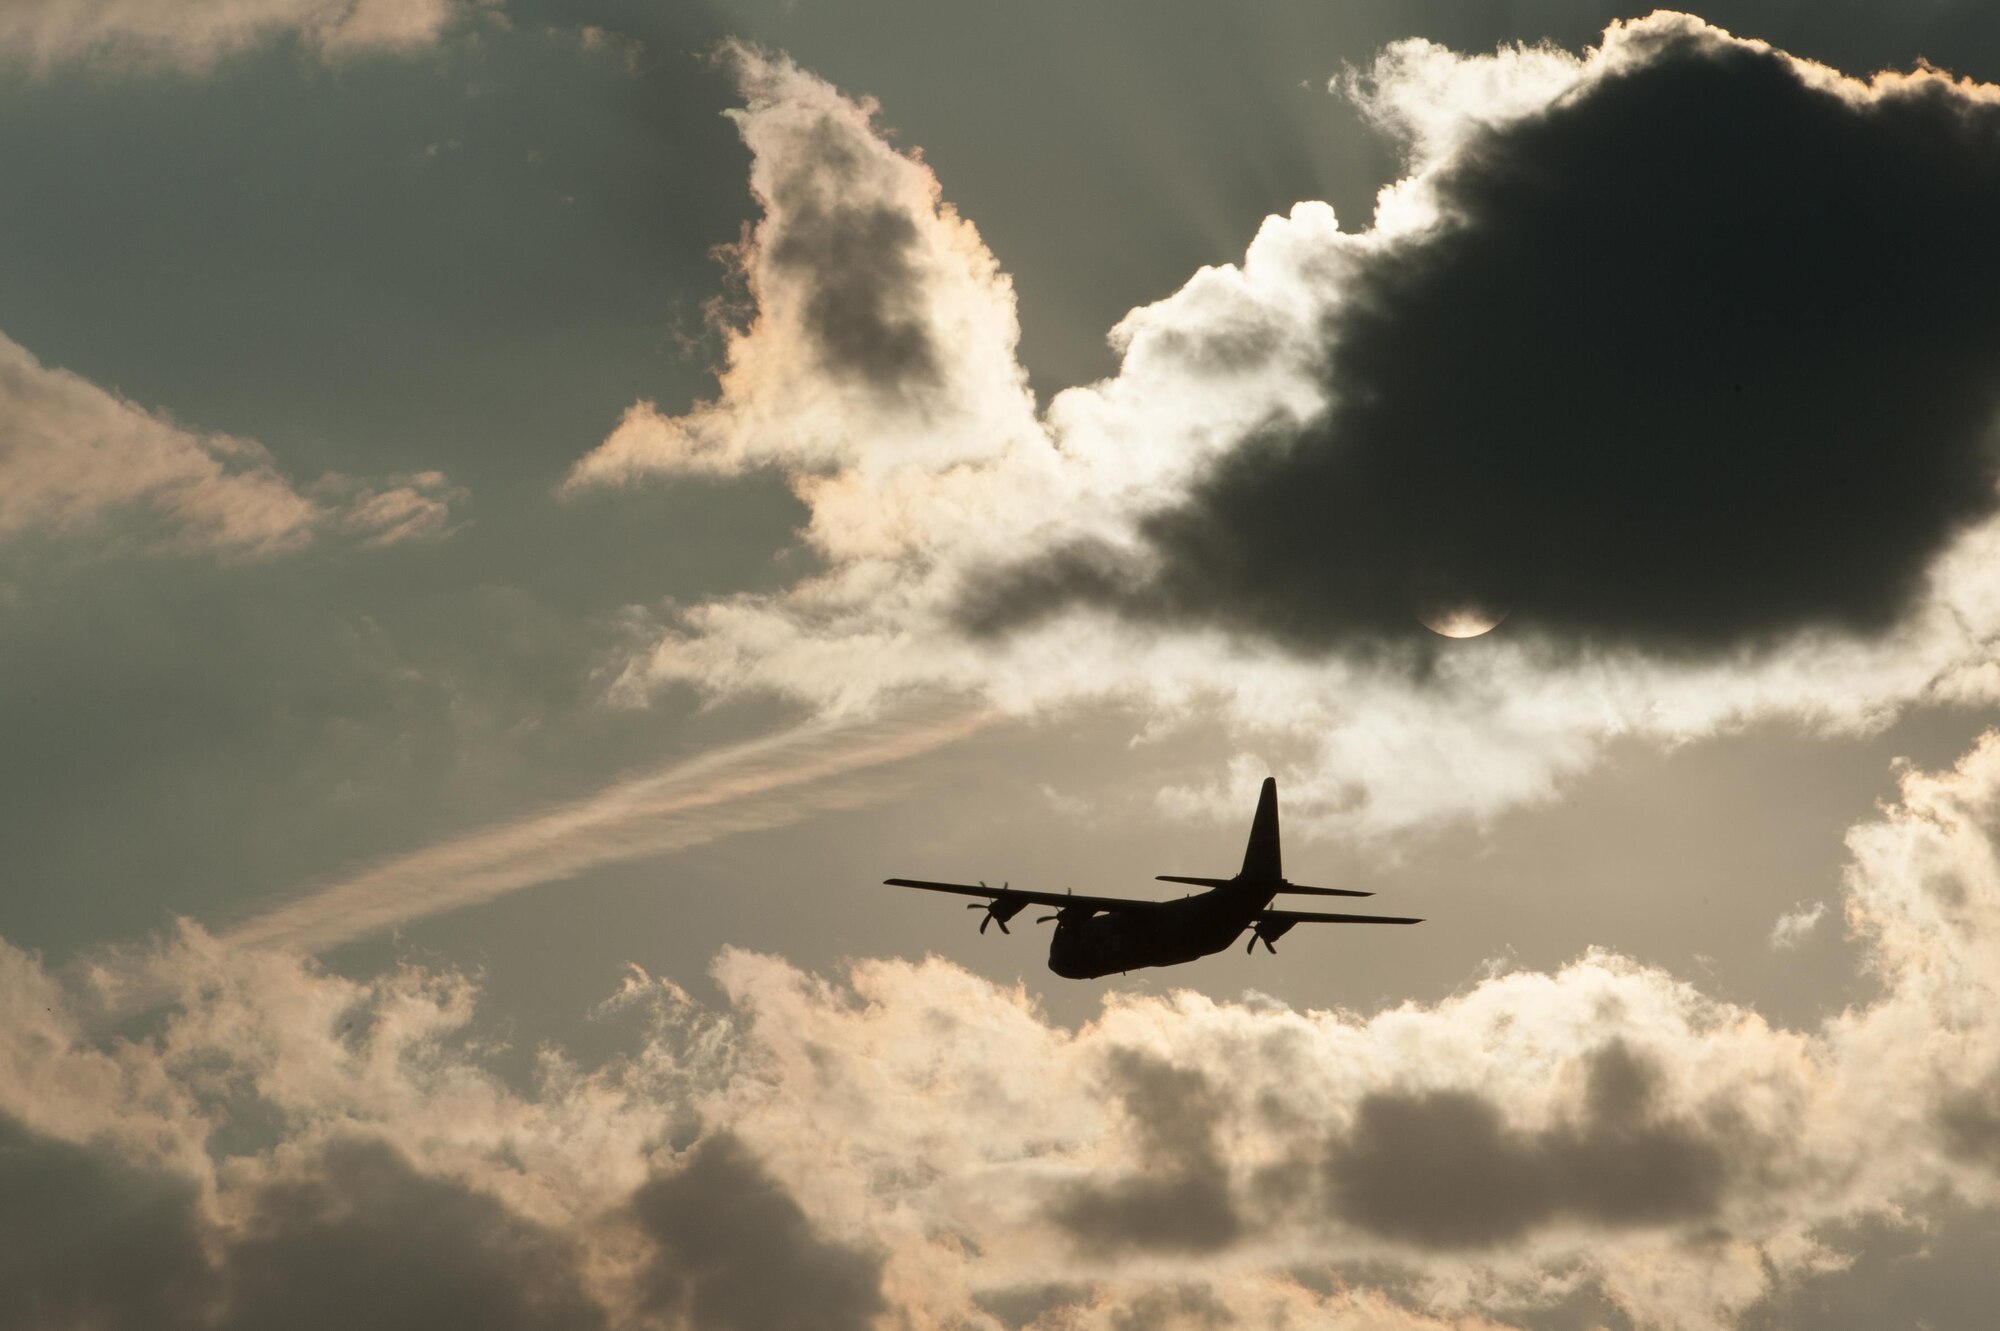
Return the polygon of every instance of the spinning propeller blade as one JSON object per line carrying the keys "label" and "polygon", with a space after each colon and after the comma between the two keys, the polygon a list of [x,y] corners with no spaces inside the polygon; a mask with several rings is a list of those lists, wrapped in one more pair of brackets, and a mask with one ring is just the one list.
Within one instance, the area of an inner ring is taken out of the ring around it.
{"label": "spinning propeller blade", "polygon": [[[1004,910],[1000,909],[1003,899],[997,898],[991,901],[970,903],[966,908],[985,911],[979,929],[980,934],[984,935],[989,924],[998,924],[1003,934],[1011,934],[1007,921],[1026,903],[1014,903]],[[1002,892],[1009,890],[1011,880],[1003,882]],[[984,889],[987,885],[982,878],[978,884]]]}

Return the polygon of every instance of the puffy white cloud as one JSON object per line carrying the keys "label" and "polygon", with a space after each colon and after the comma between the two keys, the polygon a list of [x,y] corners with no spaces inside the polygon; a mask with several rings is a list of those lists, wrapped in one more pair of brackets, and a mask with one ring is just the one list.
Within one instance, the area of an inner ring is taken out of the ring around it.
{"label": "puffy white cloud", "polygon": [[[593,1069],[543,1049],[532,1085],[509,1084],[489,1068],[471,981],[410,966],[360,981],[185,929],[151,960],[174,984],[175,1006],[144,1033],[105,1035],[92,1021],[107,975],[50,973],[31,956],[0,947],[0,1207],[122,1197],[122,1225],[38,1228],[27,1268],[47,1309],[95,1309],[106,1324],[231,1327],[285,1314],[305,1291],[382,1325],[416,1316],[504,1325],[782,1327],[813,1311],[823,1325],[1107,1327],[1320,1324],[1345,1327],[1544,1327],[1582,1306],[1640,1327],[1728,1327],[1846,1267],[1855,1245],[1952,1210],[2000,1208],[2000,735],[1988,735],[1950,771],[1904,773],[1900,801],[1852,832],[1843,904],[1881,994],[1813,1030],[1791,1030],[1632,959],[1595,951],[1552,973],[1498,973],[1441,1002],[1365,1012],[1292,1010],[1267,998],[1117,995],[1077,1030],[1051,1024],[1028,996],[939,961],[858,961],[839,979],[807,975],[779,958],[730,949],[714,963],[726,1011],[635,970],[596,1018],[630,1027],[632,1048]],[[405,1269],[411,1252],[436,1268],[432,1280]]]}
{"label": "puffy white cloud", "polygon": [[[1507,47],[1492,55],[1464,55],[1419,37],[1389,44],[1366,71],[1350,68],[1331,85],[1349,97],[1372,122],[1404,141],[1416,181],[1447,160],[1479,129],[1534,114],[1585,80],[1588,65],[1567,52],[1549,45]],[[1400,206],[1408,185],[1391,191],[1391,207]],[[1390,227],[1404,225],[1400,218],[1391,218]]]}
{"label": "puffy white cloud", "polygon": [[61,368],[47,367],[22,346],[0,334],[0,545],[32,535],[63,537],[104,534],[158,552],[208,551],[252,557],[301,546],[323,531],[336,531],[375,546],[440,535],[449,523],[450,504],[464,496],[435,471],[371,482],[331,474],[303,491],[277,470],[266,450],[251,440],[192,431]]}
{"label": "puffy white cloud", "polygon": [[[1672,13],[1613,26],[1585,55],[1528,47],[1468,58],[1422,42],[1399,44],[1347,84],[1371,115],[1411,144],[1410,175],[1387,189],[1371,229],[1343,232],[1326,204],[1304,203],[1264,223],[1240,264],[1201,270],[1174,296],[1131,313],[1111,334],[1123,360],[1116,377],[1060,393],[1035,417],[1020,387],[1011,289],[967,222],[945,205],[927,163],[878,131],[872,104],[850,102],[781,59],[738,52],[748,106],[739,116],[765,218],[736,253],[756,313],[731,339],[718,397],[676,417],[644,402],[569,477],[568,493],[660,475],[779,469],[811,509],[805,538],[823,564],[784,591],[719,598],[680,609],[619,677],[626,698],[681,684],[711,693],[778,692],[828,715],[869,711],[912,691],[970,692],[1022,716],[1105,701],[1134,704],[1155,729],[1195,717],[1225,720],[1241,753],[1231,787],[1177,792],[1187,805],[1240,804],[1242,781],[1275,769],[1286,778],[1295,825],[1364,835],[1549,797],[1619,735],[1673,742],[1776,716],[1828,733],[1879,727],[1910,705],[1994,698],[1992,644],[2000,634],[1999,527],[1990,520],[1959,530],[1918,574],[1892,633],[1805,624],[1730,647],[1657,652],[1616,640],[1578,644],[1508,630],[1452,646],[1397,638],[1355,650],[1298,652],[1215,617],[1142,613],[1156,557],[1148,518],[1188,499],[1220,461],[1276,449],[1330,408],[1329,335],[1370,271],[1432,236],[1441,224],[1438,182],[1497,126],[1518,125],[1665,58],[1755,64],[1752,80],[1773,77],[1861,105],[1986,104],[1994,92],[1926,71],[1859,82]],[[997,579],[995,571],[1053,549],[1072,552],[1065,574],[1104,592],[1034,618],[1043,589]],[[1138,596],[1142,614],[1120,613],[1121,596]]]}
{"label": "puffy white cloud", "polygon": [[488,0],[180,0],[165,4],[142,0],[15,0],[0,9],[0,61],[18,62],[43,73],[57,66],[87,62],[100,65],[163,64],[196,71],[223,57],[287,34],[296,34],[326,58],[366,51],[398,51],[432,45],[448,25]]}

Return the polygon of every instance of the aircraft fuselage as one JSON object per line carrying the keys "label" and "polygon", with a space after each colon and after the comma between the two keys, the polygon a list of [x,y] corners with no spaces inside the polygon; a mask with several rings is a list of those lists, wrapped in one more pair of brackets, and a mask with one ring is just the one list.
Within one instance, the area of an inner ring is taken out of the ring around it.
{"label": "aircraft fuselage", "polygon": [[1168,902],[1024,889],[924,879],[889,878],[889,885],[979,898],[966,908],[983,911],[980,932],[995,924],[1007,934],[1008,924],[1031,906],[1053,908],[1056,927],[1048,958],[1049,969],[1062,978],[1088,979],[1150,967],[1175,965],[1220,951],[1251,932],[1250,949],[1260,942],[1274,953],[1273,941],[1300,923],[1421,923],[1415,918],[1273,909],[1270,904],[1279,893],[1369,897],[1368,891],[1293,884],[1283,877],[1275,779],[1265,778],[1240,871],[1232,878],[1162,874],[1159,880],[1204,887],[1204,892]]}
{"label": "aircraft fuselage", "polygon": [[1150,967],[1178,964],[1221,951],[1240,939],[1255,914],[1269,905],[1276,889],[1238,881],[1197,895],[1159,903],[1143,911],[1073,915],[1067,911],[1058,915],[1048,957],[1048,966],[1058,977],[1084,979]]}

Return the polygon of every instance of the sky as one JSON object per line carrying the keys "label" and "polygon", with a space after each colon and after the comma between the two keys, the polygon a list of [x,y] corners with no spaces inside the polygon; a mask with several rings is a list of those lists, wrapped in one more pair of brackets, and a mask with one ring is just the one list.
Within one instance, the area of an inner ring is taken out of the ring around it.
{"label": "sky", "polygon": [[[1683,14],[1569,0],[1096,0],[973,7],[897,0],[16,0],[0,17],[0,902],[0,1323],[34,1329],[432,1328],[1541,1331],[1974,1325],[2000,1290],[2000,378],[2000,17],[1982,3],[1738,0]],[[1277,777],[1293,879],[1365,890],[1414,929],[1295,929],[1276,950],[1081,982],[1045,970],[1046,925],[980,934],[960,903],[880,886],[891,875],[1167,897],[1152,875],[1230,873],[1264,777]]]}

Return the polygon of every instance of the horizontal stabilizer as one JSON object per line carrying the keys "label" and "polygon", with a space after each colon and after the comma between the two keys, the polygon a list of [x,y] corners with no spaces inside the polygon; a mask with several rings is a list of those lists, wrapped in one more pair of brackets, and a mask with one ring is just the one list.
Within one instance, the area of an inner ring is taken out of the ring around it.
{"label": "horizontal stabilizer", "polygon": [[1279,887],[1279,892],[1324,896],[1367,897],[1375,894],[1370,891],[1316,887],[1292,884],[1288,882]]}
{"label": "horizontal stabilizer", "polygon": [[1162,881],[1214,888],[1224,887],[1235,880],[1224,878],[1173,875],[1156,875],[1156,881]]}

